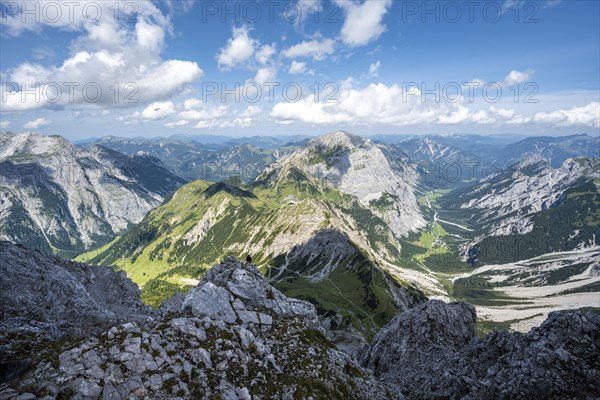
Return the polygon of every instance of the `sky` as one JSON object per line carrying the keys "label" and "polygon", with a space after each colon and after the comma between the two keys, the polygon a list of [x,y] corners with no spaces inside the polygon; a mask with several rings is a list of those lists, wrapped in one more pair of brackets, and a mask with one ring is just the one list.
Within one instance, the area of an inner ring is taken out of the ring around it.
{"label": "sky", "polygon": [[443,134],[460,133],[491,134],[513,133],[531,135],[600,134],[600,1],[518,1],[434,1],[350,0],[232,1],[188,0],[152,1],[0,1],[0,28],[0,130],[5,131],[36,131],[46,134],[59,134],[74,140],[110,135],[123,136],[218,135],[241,136],[266,135],[314,135],[341,129],[359,134]]}

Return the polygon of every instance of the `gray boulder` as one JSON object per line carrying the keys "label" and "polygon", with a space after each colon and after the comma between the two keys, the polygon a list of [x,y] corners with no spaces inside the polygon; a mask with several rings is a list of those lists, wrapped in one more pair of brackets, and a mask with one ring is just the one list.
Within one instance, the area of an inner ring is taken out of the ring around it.
{"label": "gray boulder", "polygon": [[289,298],[268,283],[255,266],[250,263],[243,263],[232,257],[228,257],[219,264],[212,267],[201,280],[197,287],[190,291],[183,302],[182,311],[195,316],[221,320],[231,324],[238,322],[249,323],[257,323],[263,325],[271,325],[273,317],[301,317],[313,322],[317,322],[317,315],[315,307],[310,303],[296,299]]}

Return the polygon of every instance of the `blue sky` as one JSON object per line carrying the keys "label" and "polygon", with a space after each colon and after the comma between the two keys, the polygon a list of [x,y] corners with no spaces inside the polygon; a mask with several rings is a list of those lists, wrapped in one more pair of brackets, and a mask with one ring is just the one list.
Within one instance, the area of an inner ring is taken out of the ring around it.
{"label": "blue sky", "polygon": [[72,2],[28,1],[24,11],[20,2],[2,1],[0,64],[2,99],[0,117],[2,130],[32,130],[79,139],[110,134],[124,136],[167,136],[175,134],[262,135],[318,134],[342,128],[360,134],[397,133],[511,133],[551,135],[600,132],[600,114],[600,1],[475,1],[471,2],[366,0],[222,1],[127,1],[116,6],[114,1],[80,1]]}

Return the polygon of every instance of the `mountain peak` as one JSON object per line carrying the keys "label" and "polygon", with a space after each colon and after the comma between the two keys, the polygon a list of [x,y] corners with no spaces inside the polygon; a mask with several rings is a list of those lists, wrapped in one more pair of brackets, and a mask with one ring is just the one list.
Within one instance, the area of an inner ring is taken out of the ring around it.
{"label": "mountain peak", "polygon": [[535,166],[541,168],[550,168],[550,163],[547,157],[546,157],[541,153],[537,152],[533,152],[526,155],[520,160],[513,165],[514,170],[520,170],[527,169],[530,167]]}
{"label": "mountain peak", "polygon": [[359,147],[371,142],[370,140],[350,133],[345,131],[338,131],[330,133],[315,138],[308,143],[308,144],[325,146],[329,148],[339,146],[350,148]]}
{"label": "mountain peak", "polygon": [[209,187],[205,189],[204,193],[207,198],[211,197],[221,192],[225,192],[237,197],[252,198],[256,198],[256,196],[251,192],[229,184],[223,182],[219,182],[209,186]]}

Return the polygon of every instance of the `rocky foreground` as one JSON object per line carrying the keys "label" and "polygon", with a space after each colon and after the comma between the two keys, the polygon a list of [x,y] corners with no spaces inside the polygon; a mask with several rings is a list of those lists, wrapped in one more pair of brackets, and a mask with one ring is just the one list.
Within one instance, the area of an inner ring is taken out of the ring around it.
{"label": "rocky foreground", "polygon": [[396,317],[360,352],[360,361],[337,349],[326,330],[321,327],[315,308],[307,302],[289,298],[267,283],[253,265],[228,258],[211,269],[192,292],[166,300],[156,313],[141,304],[137,288],[122,274],[107,268],[66,262],[7,243],[0,244],[0,399],[66,398],[83,399],[145,398],[149,399],[204,398],[243,399],[443,399],[538,398],[575,399],[596,398],[600,392],[600,315],[589,312],[552,313],[544,324],[527,334],[496,331],[481,339],[475,336],[476,315],[473,307],[465,303],[427,302]]}

